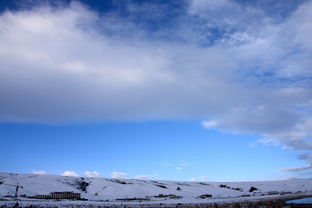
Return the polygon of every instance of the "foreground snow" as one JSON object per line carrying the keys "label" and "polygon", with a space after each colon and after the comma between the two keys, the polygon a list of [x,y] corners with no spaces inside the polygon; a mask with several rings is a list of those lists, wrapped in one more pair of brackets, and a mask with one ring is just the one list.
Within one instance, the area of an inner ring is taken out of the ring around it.
{"label": "foreground snow", "polygon": [[[148,180],[122,179],[100,178],[89,178],[49,175],[20,174],[4,173],[0,173],[0,197],[2,201],[0,205],[12,202],[15,191],[15,187],[4,184],[18,184],[24,187],[18,191],[20,203],[33,204],[44,203],[48,205],[53,203],[100,204],[136,204],[140,203],[144,204],[159,203],[165,204],[188,203],[236,202],[234,201],[256,200],[264,198],[299,195],[308,195],[312,193],[312,179],[296,179],[281,181],[243,182],[192,182],[170,181]],[[82,198],[88,199],[88,201],[77,201],[75,202],[67,200],[60,201],[52,200],[39,200],[27,198],[27,197],[37,195],[47,195],[52,192],[62,192],[65,191],[72,191],[76,193],[81,193]],[[249,193],[251,187],[258,189]]]}

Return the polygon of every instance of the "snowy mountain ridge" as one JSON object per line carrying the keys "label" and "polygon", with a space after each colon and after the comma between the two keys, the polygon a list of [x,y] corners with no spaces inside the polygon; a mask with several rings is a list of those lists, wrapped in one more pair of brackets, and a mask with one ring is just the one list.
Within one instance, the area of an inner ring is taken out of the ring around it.
{"label": "snowy mountain ridge", "polygon": [[[270,196],[274,195],[301,194],[312,194],[312,179],[296,179],[280,181],[246,182],[193,182],[150,180],[128,179],[100,178],[77,177],[53,175],[20,174],[10,173],[0,173],[0,198],[14,196],[16,189],[17,188],[6,184],[16,185],[17,183],[24,188],[19,188],[18,195],[20,196],[29,197],[37,195],[47,195],[53,192],[63,192],[68,191],[70,192],[81,193],[81,197],[89,200],[102,201],[114,201],[132,199],[146,199],[152,201],[176,200],[177,201],[197,201],[229,198]],[[251,187],[255,188],[252,191]]]}

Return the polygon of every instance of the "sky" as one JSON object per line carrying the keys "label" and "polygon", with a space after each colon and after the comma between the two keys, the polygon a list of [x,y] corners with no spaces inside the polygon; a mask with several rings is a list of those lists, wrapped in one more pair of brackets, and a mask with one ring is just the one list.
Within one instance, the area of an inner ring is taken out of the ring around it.
{"label": "sky", "polygon": [[52,0],[1,0],[0,5],[0,168],[0,172],[8,172],[98,177],[199,181],[276,180],[294,178],[312,178],[312,50],[312,0],[306,0],[136,0]]}

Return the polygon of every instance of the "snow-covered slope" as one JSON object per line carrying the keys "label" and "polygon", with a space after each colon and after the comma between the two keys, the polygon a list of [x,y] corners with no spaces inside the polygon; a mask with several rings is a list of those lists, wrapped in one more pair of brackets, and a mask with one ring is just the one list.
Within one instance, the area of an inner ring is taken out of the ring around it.
{"label": "snow-covered slope", "polygon": [[[51,192],[72,191],[77,193],[81,193],[81,197],[91,200],[115,201],[118,199],[141,198],[145,198],[151,201],[163,201],[167,200],[186,201],[203,200],[196,197],[206,194],[213,195],[206,198],[212,200],[228,198],[244,197],[244,198],[261,196],[291,194],[284,192],[299,193],[312,193],[312,179],[296,179],[281,181],[251,182],[226,182],[222,183],[216,182],[190,182],[168,181],[145,180],[125,179],[99,178],[88,178],[51,175],[17,174],[9,173],[0,173],[0,197],[10,196],[14,196],[16,187],[5,184],[10,184],[15,185],[18,183],[24,188],[19,190],[18,196],[48,195]],[[259,189],[249,193],[251,187]]]}

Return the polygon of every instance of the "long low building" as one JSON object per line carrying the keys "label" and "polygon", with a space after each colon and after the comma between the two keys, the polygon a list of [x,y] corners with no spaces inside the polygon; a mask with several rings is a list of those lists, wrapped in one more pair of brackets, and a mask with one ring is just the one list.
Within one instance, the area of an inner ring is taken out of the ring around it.
{"label": "long low building", "polygon": [[45,199],[81,199],[81,195],[80,193],[68,192],[52,192],[48,195],[36,195],[30,198]]}

